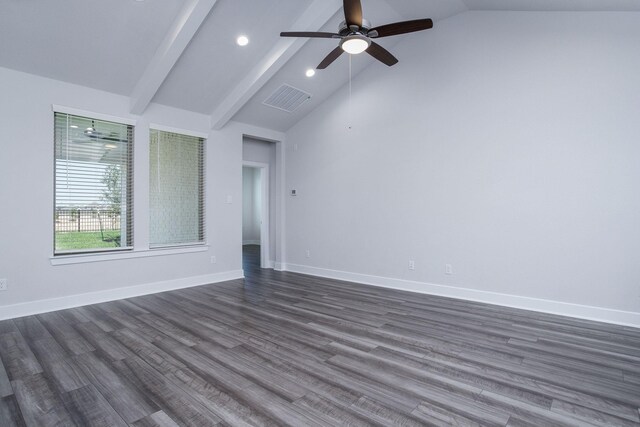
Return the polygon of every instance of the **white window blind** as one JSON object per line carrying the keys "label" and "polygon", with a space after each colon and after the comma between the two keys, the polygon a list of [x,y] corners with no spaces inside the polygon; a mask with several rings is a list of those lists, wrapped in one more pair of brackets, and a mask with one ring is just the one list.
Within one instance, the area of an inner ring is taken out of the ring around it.
{"label": "white window blind", "polygon": [[150,248],[187,245],[204,243],[205,226],[204,221],[204,139],[197,137],[151,129],[150,134]]}
{"label": "white window blind", "polygon": [[131,249],[133,245],[132,240],[132,184],[133,127],[129,125],[94,119],[56,112],[54,116],[55,183],[54,212],[54,255],[77,253]]}

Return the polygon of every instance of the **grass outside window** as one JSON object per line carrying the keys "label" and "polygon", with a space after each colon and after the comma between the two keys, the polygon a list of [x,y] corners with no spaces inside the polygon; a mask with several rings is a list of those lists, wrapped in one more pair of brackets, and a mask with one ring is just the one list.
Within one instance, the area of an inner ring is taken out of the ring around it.
{"label": "grass outside window", "polygon": [[120,247],[120,233],[110,232],[100,233],[102,232],[56,232],[55,236],[56,248],[57,251],[77,250],[100,248],[115,248]]}

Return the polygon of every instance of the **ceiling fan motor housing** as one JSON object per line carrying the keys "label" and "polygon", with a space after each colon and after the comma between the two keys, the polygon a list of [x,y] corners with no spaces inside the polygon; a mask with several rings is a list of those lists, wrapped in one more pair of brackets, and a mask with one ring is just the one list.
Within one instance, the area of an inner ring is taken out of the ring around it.
{"label": "ceiling fan motor housing", "polygon": [[354,30],[355,26],[348,27],[346,21],[342,21],[339,26],[338,34],[343,37],[353,34],[357,34],[359,33],[363,35],[367,36],[368,32],[372,27],[370,22],[364,19],[363,18],[361,27]]}

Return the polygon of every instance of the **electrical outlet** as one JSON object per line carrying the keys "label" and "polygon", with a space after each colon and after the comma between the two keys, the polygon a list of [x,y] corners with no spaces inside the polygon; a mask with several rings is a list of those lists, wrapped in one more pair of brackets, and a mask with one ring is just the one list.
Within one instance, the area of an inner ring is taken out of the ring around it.
{"label": "electrical outlet", "polygon": [[216,264],[217,261],[216,256],[211,256],[210,259],[210,263],[212,264]]}
{"label": "electrical outlet", "polygon": [[6,291],[8,288],[8,283],[6,278],[2,278],[1,280],[0,278],[0,291]]}
{"label": "electrical outlet", "polygon": [[308,248],[306,251],[306,258],[310,258],[311,256],[310,251]]}
{"label": "electrical outlet", "polygon": [[415,261],[413,260],[409,260],[408,265],[409,270],[415,270]]}
{"label": "electrical outlet", "polygon": [[450,275],[454,274],[453,273],[452,266],[451,264],[446,264],[445,267],[445,274]]}

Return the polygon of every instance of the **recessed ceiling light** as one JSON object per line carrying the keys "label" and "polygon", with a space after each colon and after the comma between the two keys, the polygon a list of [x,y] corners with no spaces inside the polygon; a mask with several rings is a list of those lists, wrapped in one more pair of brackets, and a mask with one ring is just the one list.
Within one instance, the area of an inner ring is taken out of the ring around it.
{"label": "recessed ceiling light", "polygon": [[239,46],[246,46],[249,42],[249,40],[247,36],[242,35],[238,37],[236,41]]}
{"label": "recessed ceiling light", "polygon": [[108,149],[112,149],[117,148],[117,145],[112,143],[108,143],[103,146]]}
{"label": "recessed ceiling light", "polygon": [[313,77],[315,74],[315,70],[313,69],[308,69],[305,74],[306,74],[307,77]]}
{"label": "recessed ceiling light", "polygon": [[76,125],[70,125],[70,128],[76,129],[79,127]]}

